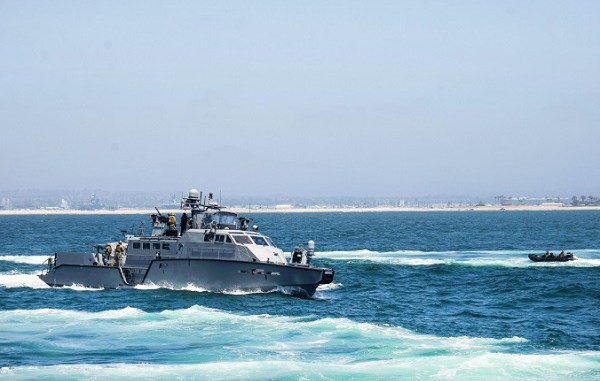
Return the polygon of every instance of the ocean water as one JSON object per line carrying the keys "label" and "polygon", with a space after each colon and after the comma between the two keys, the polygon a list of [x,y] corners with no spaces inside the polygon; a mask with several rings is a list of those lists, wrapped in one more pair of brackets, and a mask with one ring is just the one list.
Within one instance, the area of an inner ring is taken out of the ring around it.
{"label": "ocean water", "polygon": [[[313,298],[300,298],[281,292],[244,292],[237,290],[217,293],[191,287],[180,289],[145,287],[112,290],[90,289],[75,285],[63,288],[49,288],[37,278],[45,259],[55,251],[88,251],[94,244],[120,239],[120,228],[131,228],[148,217],[141,215],[76,216],[0,216],[0,379],[21,380],[137,379],[300,380],[600,380],[600,211],[503,212],[447,212],[254,214],[254,223],[288,253],[296,245],[314,239],[317,252],[314,262],[337,270],[334,283],[320,287]],[[546,251],[572,250],[579,259],[568,263],[532,263],[526,254]]]}

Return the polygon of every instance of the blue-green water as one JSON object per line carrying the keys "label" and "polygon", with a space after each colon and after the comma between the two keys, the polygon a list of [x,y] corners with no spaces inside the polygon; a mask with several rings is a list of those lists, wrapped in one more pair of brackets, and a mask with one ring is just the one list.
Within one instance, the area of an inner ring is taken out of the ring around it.
{"label": "blue-green water", "polygon": [[[317,243],[315,263],[336,269],[335,283],[320,287],[313,299],[304,299],[277,292],[263,293],[240,292],[214,293],[196,289],[163,289],[144,287],[132,289],[100,290],[77,287],[50,289],[35,276],[43,269],[42,262],[55,251],[90,250],[92,245],[120,238],[119,229],[142,222],[147,216],[0,216],[0,378],[13,379],[205,379],[275,379],[279,380],[346,379],[487,379],[581,380],[600,379],[600,211],[511,212],[347,213],[257,214],[251,217],[286,252],[311,238]],[[528,252],[571,250],[580,259],[566,263],[533,263],[527,259]]]}

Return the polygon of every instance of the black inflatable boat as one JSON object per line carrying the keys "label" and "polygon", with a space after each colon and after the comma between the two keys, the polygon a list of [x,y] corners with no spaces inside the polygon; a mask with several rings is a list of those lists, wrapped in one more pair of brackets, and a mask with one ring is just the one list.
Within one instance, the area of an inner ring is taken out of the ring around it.
{"label": "black inflatable boat", "polygon": [[572,253],[567,253],[565,256],[561,257],[557,255],[550,255],[550,256],[534,254],[530,254],[528,255],[529,259],[535,262],[565,262],[569,261],[576,260],[576,259]]}

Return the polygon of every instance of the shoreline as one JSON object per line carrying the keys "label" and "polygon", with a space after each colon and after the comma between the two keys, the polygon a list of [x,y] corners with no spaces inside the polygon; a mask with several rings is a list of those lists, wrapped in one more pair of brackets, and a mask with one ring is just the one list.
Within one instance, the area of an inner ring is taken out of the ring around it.
{"label": "shoreline", "polygon": [[[585,206],[581,207],[549,205],[526,205],[504,206],[494,205],[492,206],[468,206],[446,207],[361,207],[351,208],[347,207],[301,208],[278,208],[272,207],[252,208],[224,208],[225,210],[241,214],[264,213],[327,213],[336,212],[355,213],[378,212],[467,212],[490,211],[563,211],[586,210],[600,210],[600,206]],[[153,209],[135,208],[125,208],[110,210],[106,209],[98,210],[54,209],[26,209],[0,210],[0,216],[20,215],[119,215],[142,214],[153,214],[157,212]],[[181,213],[181,210],[165,210],[161,213],[167,213],[172,211],[176,213]]]}

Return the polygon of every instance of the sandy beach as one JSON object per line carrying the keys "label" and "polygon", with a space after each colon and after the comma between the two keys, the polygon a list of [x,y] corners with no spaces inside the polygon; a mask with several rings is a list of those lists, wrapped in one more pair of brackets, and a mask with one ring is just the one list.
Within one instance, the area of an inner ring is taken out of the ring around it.
{"label": "sandy beach", "polygon": [[[586,206],[580,207],[553,205],[514,205],[510,206],[490,205],[484,206],[460,206],[438,207],[357,207],[353,208],[349,207],[301,207],[280,208],[272,207],[248,208],[225,208],[225,210],[241,214],[264,213],[313,213],[336,212],[361,213],[370,212],[466,212],[489,211],[562,211],[585,210],[600,210],[600,206]],[[22,209],[0,210],[0,215],[90,215],[127,214],[152,214],[157,212],[153,209],[135,208],[124,208],[120,209],[83,210],[71,209]],[[167,213],[172,211],[176,213],[181,213],[181,210],[165,210],[161,213]]]}

